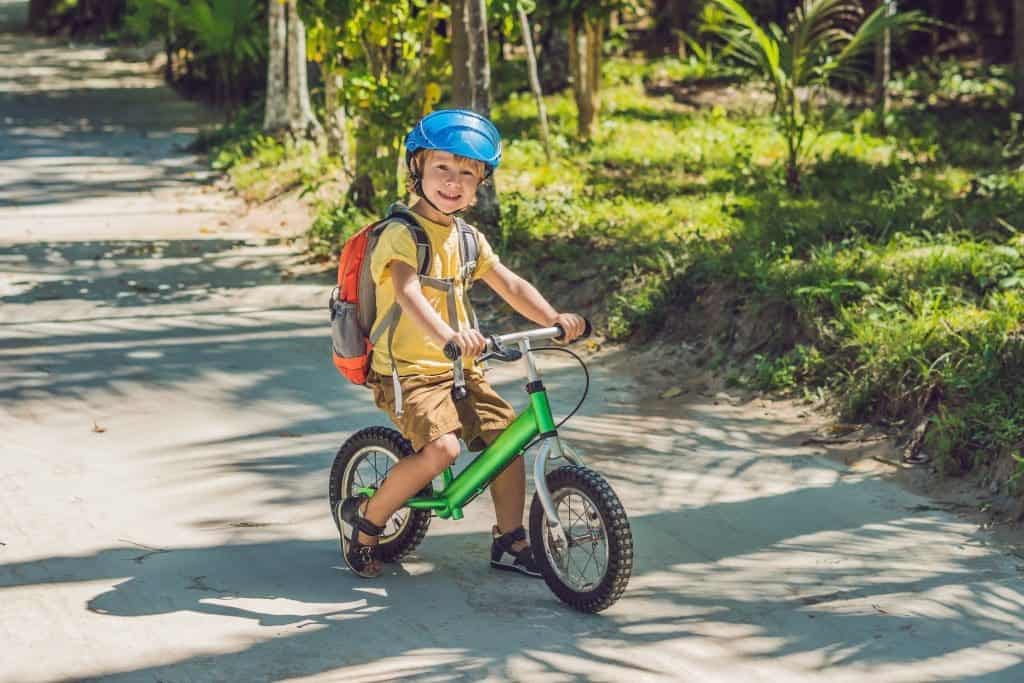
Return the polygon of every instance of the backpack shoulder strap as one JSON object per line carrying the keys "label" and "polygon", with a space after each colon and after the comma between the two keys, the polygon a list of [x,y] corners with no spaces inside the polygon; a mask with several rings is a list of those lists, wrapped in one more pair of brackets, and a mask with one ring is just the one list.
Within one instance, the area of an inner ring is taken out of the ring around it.
{"label": "backpack shoulder strap", "polygon": [[[473,282],[473,275],[476,270],[479,253],[479,244],[476,230],[459,217],[455,217],[459,240],[460,271],[459,276],[462,283],[462,291],[464,307],[469,319],[470,326],[474,329],[479,330],[479,323],[470,299],[470,292]],[[454,311],[454,300],[451,305]]]}
{"label": "backpack shoulder strap", "polygon": [[460,277],[467,286],[471,286],[473,273],[475,272],[479,255],[479,244],[476,230],[470,226],[461,217],[455,217],[459,238],[460,263],[461,267]]}
{"label": "backpack shoulder strap", "polygon": [[397,202],[390,206],[385,217],[381,222],[381,227],[396,221],[405,225],[409,230],[417,249],[418,274],[423,277],[429,273],[432,259],[432,253],[429,238],[426,232],[418,222],[407,207]]}

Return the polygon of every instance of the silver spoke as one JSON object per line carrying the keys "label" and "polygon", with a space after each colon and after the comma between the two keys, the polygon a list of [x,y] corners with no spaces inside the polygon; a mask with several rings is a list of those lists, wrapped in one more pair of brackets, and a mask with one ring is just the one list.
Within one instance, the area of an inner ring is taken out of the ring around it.
{"label": "silver spoke", "polygon": [[576,591],[587,591],[597,586],[608,569],[608,545],[603,521],[594,502],[582,491],[567,487],[558,491],[553,497],[560,522],[565,532],[565,547],[558,547],[552,534],[545,534],[545,550],[561,580]]}

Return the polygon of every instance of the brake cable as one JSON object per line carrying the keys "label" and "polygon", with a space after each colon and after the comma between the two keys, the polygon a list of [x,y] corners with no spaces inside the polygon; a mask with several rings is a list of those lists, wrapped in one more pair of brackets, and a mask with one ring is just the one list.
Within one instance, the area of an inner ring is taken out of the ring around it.
{"label": "brake cable", "polygon": [[[531,348],[528,353],[540,351],[555,351],[564,352],[572,356],[580,365],[584,372],[585,378],[584,390],[577,404],[569,414],[556,424],[556,429],[560,427],[577,412],[584,402],[588,394],[590,381],[589,372],[583,360],[579,355],[565,347],[559,346],[543,346]],[[522,448],[520,453],[524,454],[541,440],[539,436]],[[480,489],[477,493],[471,496],[464,504],[464,506],[476,499],[483,489]],[[431,517],[437,516],[436,511],[431,511]],[[511,460],[506,466],[511,465]]]}

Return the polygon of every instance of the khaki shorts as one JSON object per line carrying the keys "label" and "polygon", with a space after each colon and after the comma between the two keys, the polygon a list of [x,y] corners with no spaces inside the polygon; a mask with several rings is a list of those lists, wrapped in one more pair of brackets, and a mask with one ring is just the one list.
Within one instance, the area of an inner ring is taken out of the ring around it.
{"label": "khaki shorts", "polygon": [[402,416],[396,415],[394,390],[392,378],[371,371],[366,384],[371,388],[376,406],[387,412],[404,437],[410,440],[415,452],[449,432],[456,432],[472,452],[482,450],[487,445],[481,436],[486,433],[505,429],[517,417],[511,406],[499,396],[482,375],[466,373],[467,398],[456,403],[452,398],[453,374],[449,372],[436,375],[415,375],[400,378],[403,397]]}

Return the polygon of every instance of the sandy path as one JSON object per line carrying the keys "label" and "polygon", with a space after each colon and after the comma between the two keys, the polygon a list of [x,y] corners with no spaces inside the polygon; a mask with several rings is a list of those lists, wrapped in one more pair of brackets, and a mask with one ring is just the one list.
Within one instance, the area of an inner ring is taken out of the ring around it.
{"label": "sandy path", "polygon": [[[630,361],[623,351],[595,360],[592,398],[565,432],[612,482],[630,513],[637,549],[635,575],[623,600],[598,617],[561,608],[541,582],[495,574],[486,567],[490,505],[481,500],[460,523],[436,521],[416,556],[375,583],[357,580],[342,568],[325,496],[327,470],[338,444],[360,426],[382,422],[363,391],[343,384],[327,362],[323,308],[327,282],[281,277],[294,257],[285,246],[233,223],[241,205],[209,188],[202,164],[180,151],[201,112],[175,98],[139,66],[110,60],[100,48],[66,48],[9,35],[0,38],[0,570],[0,681],[514,680],[1017,681],[1024,679],[1024,587],[1018,562],[970,523],[935,509],[870,471],[844,465],[803,443],[817,422],[791,406],[705,396],[694,389],[673,400],[659,400],[645,379],[613,369]],[[559,405],[572,401],[580,382],[572,368],[553,364],[547,378]],[[504,393],[522,406],[521,379],[512,368],[494,375]]]}

